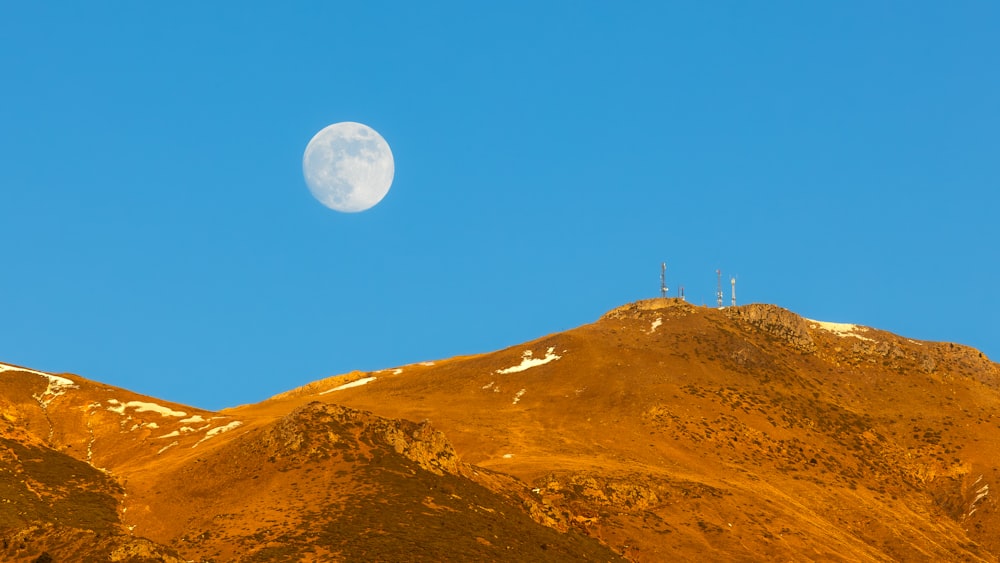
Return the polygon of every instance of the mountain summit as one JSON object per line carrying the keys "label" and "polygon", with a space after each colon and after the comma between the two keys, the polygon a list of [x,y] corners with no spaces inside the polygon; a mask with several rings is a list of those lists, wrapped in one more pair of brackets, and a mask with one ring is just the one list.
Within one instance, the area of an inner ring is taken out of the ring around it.
{"label": "mountain summit", "polygon": [[616,308],[594,323],[495,352],[327,378],[252,405],[212,413],[147,397],[71,375],[55,375],[0,363],[1,441],[0,553],[8,561],[127,561],[452,560],[515,561],[998,560],[997,461],[1000,456],[1000,367],[968,346],[912,340],[873,328],[809,320],[770,304],[708,309],[673,299],[652,299]]}

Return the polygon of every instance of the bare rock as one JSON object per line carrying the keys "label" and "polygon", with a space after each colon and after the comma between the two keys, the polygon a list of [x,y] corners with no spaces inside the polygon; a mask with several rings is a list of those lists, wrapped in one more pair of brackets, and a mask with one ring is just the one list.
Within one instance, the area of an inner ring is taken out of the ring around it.
{"label": "bare rock", "polygon": [[725,309],[726,316],[750,325],[772,336],[788,343],[798,350],[805,353],[811,353],[816,351],[816,345],[809,333],[807,322],[801,317],[783,308],[768,304],[749,304]]}

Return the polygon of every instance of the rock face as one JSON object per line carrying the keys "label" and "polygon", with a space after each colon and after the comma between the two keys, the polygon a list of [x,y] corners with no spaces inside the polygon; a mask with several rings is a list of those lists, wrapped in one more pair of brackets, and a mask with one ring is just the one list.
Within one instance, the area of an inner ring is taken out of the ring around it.
{"label": "rock face", "polygon": [[789,344],[794,348],[804,353],[811,353],[816,351],[816,346],[808,330],[808,324],[803,318],[785,309],[770,304],[752,304],[728,308],[724,310],[727,316],[758,328],[765,333]]}
{"label": "rock face", "polygon": [[868,327],[811,321],[769,304],[707,309],[673,299],[653,299],[619,307],[592,324],[492,353],[321,380],[254,405],[212,413],[136,395],[70,375],[52,375],[0,363],[0,559],[7,561],[526,561],[674,561],[845,560],[856,561],[997,561],[1000,553],[1000,469],[1000,367],[974,349],[948,343],[919,342]]}
{"label": "rock face", "polygon": [[338,405],[315,401],[296,409],[264,431],[260,439],[262,446],[273,460],[292,459],[316,461],[326,459],[343,450],[356,450],[358,441],[374,447],[386,448],[414,462],[423,469],[439,475],[459,472],[459,462],[454,450],[442,433],[435,430],[426,422],[420,424],[404,420],[390,420]]}

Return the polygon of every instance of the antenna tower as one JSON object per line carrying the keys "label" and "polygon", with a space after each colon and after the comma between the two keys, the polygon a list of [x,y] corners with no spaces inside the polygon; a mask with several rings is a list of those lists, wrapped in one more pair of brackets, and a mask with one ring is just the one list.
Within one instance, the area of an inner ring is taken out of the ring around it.
{"label": "antenna tower", "polygon": [[684,286],[680,286],[679,289],[679,297],[682,301],[686,301],[685,295]]}
{"label": "antenna tower", "polygon": [[736,278],[734,275],[731,279],[732,291],[732,306],[735,307],[736,305]]}
{"label": "antenna tower", "polygon": [[721,270],[717,269],[717,304],[720,310],[723,306],[722,277]]}
{"label": "antenna tower", "polygon": [[664,261],[661,265],[661,274],[660,278],[661,282],[661,297],[665,298],[667,295],[667,287],[665,283],[665,275],[666,265]]}

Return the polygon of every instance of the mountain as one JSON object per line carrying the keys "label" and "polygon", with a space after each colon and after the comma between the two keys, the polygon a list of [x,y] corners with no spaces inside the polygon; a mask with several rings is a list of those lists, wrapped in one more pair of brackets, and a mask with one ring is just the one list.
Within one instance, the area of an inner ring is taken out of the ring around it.
{"label": "mountain", "polygon": [[0,553],[10,561],[286,561],[291,560],[454,561],[759,561],[998,561],[1000,520],[996,499],[1000,453],[1000,367],[974,349],[954,344],[916,341],[868,327],[808,320],[776,306],[758,304],[720,309],[697,307],[675,299],[654,299],[622,306],[588,325],[499,351],[324,379],[255,404],[212,413],[150,398],[71,375],[54,375],[0,363],[1,486]]}

